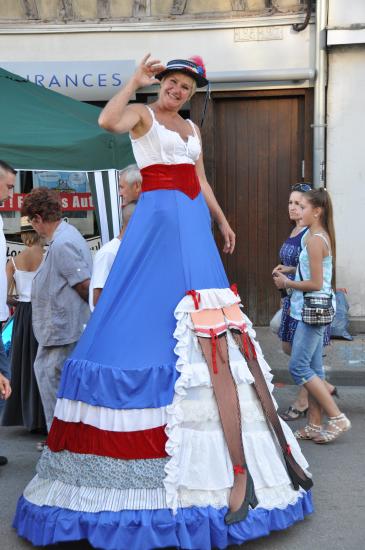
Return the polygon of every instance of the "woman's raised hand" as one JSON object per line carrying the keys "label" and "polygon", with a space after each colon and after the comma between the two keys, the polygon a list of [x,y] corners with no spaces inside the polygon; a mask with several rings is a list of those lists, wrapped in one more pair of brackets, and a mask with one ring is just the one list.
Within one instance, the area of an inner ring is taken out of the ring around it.
{"label": "woman's raised hand", "polygon": [[165,69],[165,66],[161,64],[160,60],[154,59],[150,59],[150,54],[147,54],[142,60],[138,66],[132,78],[138,88],[149,86],[153,84],[159,83],[159,80],[155,78],[155,75],[158,74]]}

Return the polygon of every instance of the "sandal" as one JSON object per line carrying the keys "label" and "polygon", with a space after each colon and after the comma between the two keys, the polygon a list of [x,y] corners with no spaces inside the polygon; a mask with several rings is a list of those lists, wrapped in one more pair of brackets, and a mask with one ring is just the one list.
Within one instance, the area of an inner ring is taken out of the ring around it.
{"label": "sandal", "polygon": [[287,410],[282,413],[280,413],[280,417],[285,421],[287,422],[289,421],[293,421],[303,417],[306,417],[308,409],[308,406],[305,410],[300,410],[292,406],[289,406]]}
{"label": "sandal", "polygon": [[307,424],[304,428],[300,430],[296,430],[293,435],[296,439],[301,440],[312,440],[320,434],[322,433],[322,427],[311,423]]}
{"label": "sandal", "polygon": [[343,413],[335,417],[329,417],[328,426],[329,429],[321,431],[319,436],[318,436],[313,439],[315,443],[322,444],[330,443],[338,438],[342,434],[347,431],[351,428],[351,423],[344,413]]}

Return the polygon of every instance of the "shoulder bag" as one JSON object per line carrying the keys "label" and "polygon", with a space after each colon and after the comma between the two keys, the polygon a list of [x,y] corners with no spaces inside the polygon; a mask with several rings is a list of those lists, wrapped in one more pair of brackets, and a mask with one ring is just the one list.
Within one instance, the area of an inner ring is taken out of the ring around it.
{"label": "shoulder bag", "polygon": [[[316,296],[306,296],[307,292],[303,292],[303,299],[304,301],[302,311],[302,321],[307,324],[320,326],[324,326],[332,323],[335,315],[335,311],[332,304],[332,292],[330,297]],[[300,279],[303,282],[303,278],[301,273],[300,264],[298,264],[298,268]]]}

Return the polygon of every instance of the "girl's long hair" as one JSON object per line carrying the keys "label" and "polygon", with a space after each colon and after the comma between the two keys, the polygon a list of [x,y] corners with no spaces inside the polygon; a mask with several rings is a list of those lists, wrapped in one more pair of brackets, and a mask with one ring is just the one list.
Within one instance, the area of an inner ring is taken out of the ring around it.
{"label": "girl's long hair", "polygon": [[324,187],[318,189],[314,189],[305,193],[305,197],[313,207],[320,207],[322,210],[320,220],[321,224],[328,234],[330,239],[331,245],[333,267],[332,268],[332,288],[336,290],[336,241],[334,223],[332,202],[329,194]]}

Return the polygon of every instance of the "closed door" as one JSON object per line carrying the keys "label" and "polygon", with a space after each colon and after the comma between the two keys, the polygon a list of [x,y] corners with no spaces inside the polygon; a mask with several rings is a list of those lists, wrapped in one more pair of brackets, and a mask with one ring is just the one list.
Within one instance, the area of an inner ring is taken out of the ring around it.
{"label": "closed door", "polygon": [[[209,130],[204,132],[207,143],[207,172],[215,191],[216,196],[237,236],[236,252],[231,256],[221,254],[230,280],[236,282],[247,314],[257,326],[266,326],[279,305],[280,296],[272,282],[272,269],[279,261],[278,250],[290,231],[287,211],[288,195],[292,184],[302,180],[303,162],[308,154],[305,150],[309,143],[305,126],[310,130],[305,94],[266,95],[258,93],[231,97],[215,95],[210,109]],[[221,238],[216,230],[216,237],[219,248],[223,249]]]}

